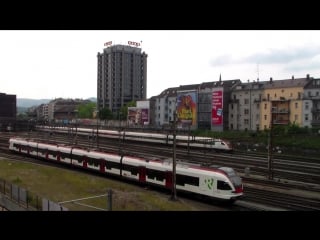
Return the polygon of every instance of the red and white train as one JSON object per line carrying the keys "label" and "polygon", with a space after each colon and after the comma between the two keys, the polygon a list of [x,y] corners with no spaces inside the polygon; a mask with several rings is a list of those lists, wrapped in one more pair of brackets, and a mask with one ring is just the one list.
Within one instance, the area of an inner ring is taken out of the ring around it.
{"label": "red and white train", "polygon": [[[20,138],[9,138],[9,149],[14,152],[43,159],[62,163],[86,169],[98,171],[106,175],[113,175],[145,184],[155,185],[172,190],[173,184],[172,165],[171,161],[149,159],[113,154],[92,150],[82,149],[77,147],[64,145],[56,145]],[[242,180],[231,167],[220,167],[216,168],[197,166],[189,164],[182,164],[178,163],[176,166],[176,191],[182,191],[189,192],[216,199],[232,202],[243,195],[243,187]]]}
{"label": "red and white train", "polygon": [[[102,137],[118,139],[120,138],[124,140],[154,143],[164,144],[169,145],[173,145],[173,135],[171,134],[138,132],[128,131],[120,131],[100,129],[88,128],[62,127],[55,127],[43,126],[39,125],[35,128],[40,131],[46,131],[64,133],[76,133],[79,135],[99,135],[99,137]],[[181,135],[176,135],[176,146],[195,148],[199,149],[212,150],[219,152],[232,152],[233,150],[232,144],[228,141],[221,139],[216,139],[208,137],[193,136]]]}

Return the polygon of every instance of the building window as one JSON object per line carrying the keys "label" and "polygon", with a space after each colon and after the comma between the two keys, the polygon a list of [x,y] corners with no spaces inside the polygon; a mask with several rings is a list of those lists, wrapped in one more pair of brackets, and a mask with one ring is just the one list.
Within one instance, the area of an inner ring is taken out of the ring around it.
{"label": "building window", "polygon": [[244,119],[244,124],[247,125],[249,124],[249,119]]}
{"label": "building window", "polygon": [[244,99],[244,104],[249,104],[249,99]]}
{"label": "building window", "polygon": [[264,115],[264,120],[267,120],[267,115]]}
{"label": "building window", "polygon": [[231,114],[230,117],[233,118],[233,114]]}
{"label": "building window", "polygon": [[298,99],[301,99],[301,94],[302,93],[298,92]]}
{"label": "building window", "polygon": [[295,106],[296,110],[298,107],[298,103],[296,101]]}
{"label": "building window", "polygon": [[298,115],[296,113],[294,117],[295,121],[298,121]]}
{"label": "building window", "polygon": [[309,108],[309,103],[307,102],[305,102],[305,110],[308,110]]}
{"label": "building window", "polygon": [[247,115],[249,114],[249,109],[244,109],[244,114]]}
{"label": "building window", "polygon": [[267,109],[267,104],[264,104],[264,109]]}
{"label": "building window", "polygon": [[305,114],[305,121],[308,121],[309,119],[309,115],[307,114]]}
{"label": "building window", "polygon": [[259,114],[256,114],[256,120],[259,120]]}

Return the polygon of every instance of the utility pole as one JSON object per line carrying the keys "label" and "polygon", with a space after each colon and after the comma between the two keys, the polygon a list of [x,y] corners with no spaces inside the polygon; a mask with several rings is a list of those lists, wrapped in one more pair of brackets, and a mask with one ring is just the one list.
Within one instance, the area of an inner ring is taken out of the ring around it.
{"label": "utility pole", "polygon": [[176,118],[177,113],[175,111],[174,115],[173,128],[173,154],[172,171],[172,195],[171,200],[175,201],[177,200],[176,187]]}
{"label": "utility pole", "polygon": [[98,110],[96,114],[97,122],[97,133],[96,137],[97,139],[96,140],[97,146],[96,146],[98,150],[99,148],[99,127],[98,123],[99,117],[99,112]]}
{"label": "utility pole", "polygon": [[269,180],[273,180],[273,170],[272,153],[273,146],[272,139],[273,122],[273,110],[271,105],[271,113],[270,128],[268,140],[268,178]]}
{"label": "utility pole", "polygon": [[187,144],[188,150],[188,156],[190,153],[190,130],[191,124],[188,124],[188,146]]}

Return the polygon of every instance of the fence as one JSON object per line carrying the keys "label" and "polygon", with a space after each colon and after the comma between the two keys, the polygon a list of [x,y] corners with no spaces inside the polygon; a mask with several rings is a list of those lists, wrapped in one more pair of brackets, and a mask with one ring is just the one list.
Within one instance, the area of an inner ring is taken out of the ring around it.
{"label": "fence", "polygon": [[32,193],[29,191],[14,184],[8,182],[0,178],[0,206],[2,206],[10,211],[68,211],[68,209],[56,203]]}

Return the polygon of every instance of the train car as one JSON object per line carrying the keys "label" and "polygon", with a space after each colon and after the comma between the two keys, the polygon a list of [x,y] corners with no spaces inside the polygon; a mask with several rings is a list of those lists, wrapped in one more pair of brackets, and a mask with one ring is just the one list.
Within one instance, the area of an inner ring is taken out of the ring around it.
{"label": "train car", "polygon": [[[113,175],[130,180],[145,184],[154,185],[170,190],[173,188],[172,175],[172,162],[161,160],[148,159],[122,155],[118,155],[92,150],[83,149],[71,146],[47,144],[33,141],[21,138],[10,138],[9,143],[9,149],[15,152],[32,156],[51,161],[72,165],[76,167],[87,169],[100,172],[106,175]],[[176,164],[176,190],[220,200],[232,202],[239,198],[243,195],[243,186],[241,178],[235,172],[232,168],[224,167],[212,168],[214,167],[205,167],[183,163]]]}
{"label": "train car", "polygon": [[[67,128],[65,127],[49,128],[46,126],[38,126],[38,130],[61,132],[59,133],[77,132],[78,135],[99,135],[99,137],[104,137],[108,138],[121,139],[130,141],[145,142],[163,144],[169,145],[173,145],[173,134],[147,133],[141,132],[123,131],[119,131],[99,129],[79,128]],[[218,139],[207,137],[194,136],[180,135],[176,135],[176,145],[182,147],[188,147],[197,149],[210,150],[221,152],[232,152],[233,148],[232,144],[228,141],[222,139]]]}

